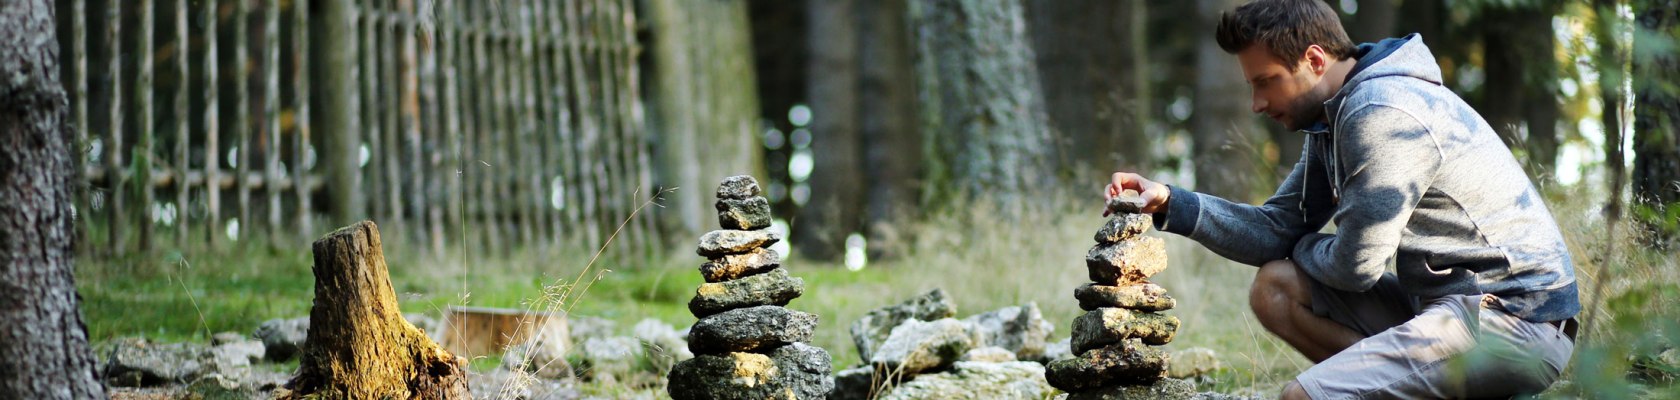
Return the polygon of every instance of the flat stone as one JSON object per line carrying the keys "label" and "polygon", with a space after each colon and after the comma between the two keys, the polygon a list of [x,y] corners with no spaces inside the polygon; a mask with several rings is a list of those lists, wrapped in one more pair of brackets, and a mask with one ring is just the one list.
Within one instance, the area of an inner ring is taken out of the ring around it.
{"label": "flat stone", "polygon": [[974,315],[963,320],[977,340],[976,347],[993,346],[1000,347],[1012,353],[1014,357],[1023,360],[1039,359],[1044,353],[1047,338],[1055,327],[1043,318],[1042,313],[1036,304],[1030,302],[1024,305],[1008,307],[993,311]]}
{"label": "flat stone", "polygon": [[701,284],[696,290],[696,294],[688,304],[689,310],[697,317],[704,317],[733,309],[766,305],[785,306],[789,301],[802,295],[805,283],[802,279],[789,276],[785,269],[778,268],[769,272],[729,281]]}
{"label": "flat stone", "polygon": [[951,365],[970,349],[974,347],[975,341],[964,323],[954,319],[947,318],[928,322],[908,320],[896,327],[868,361],[877,368],[890,374],[905,376],[914,376],[924,371],[938,369]]}
{"label": "flat stone", "polygon": [[1105,307],[1088,312],[1074,320],[1071,344],[1074,353],[1079,354],[1128,339],[1140,339],[1145,343],[1152,345],[1163,345],[1172,341],[1180,322],[1176,317],[1160,314]]}
{"label": "flat stone", "polygon": [[715,207],[718,212],[719,223],[723,229],[748,230],[756,230],[769,227],[772,223],[772,216],[770,204],[764,197],[752,196],[742,199],[721,198],[715,203]]}
{"label": "flat stone", "polygon": [[742,199],[753,196],[758,196],[761,192],[760,187],[756,179],[749,175],[739,175],[728,177],[722,180],[716,192],[716,197],[720,199]]}
{"label": "flat stone", "polygon": [[1172,309],[1177,303],[1172,297],[1168,296],[1165,289],[1158,285],[1145,282],[1120,286],[1113,286],[1093,284],[1083,285],[1075,289],[1074,296],[1079,302],[1080,308],[1088,311],[1104,307],[1115,307],[1143,311],[1162,311]]}
{"label": "flat stone", "polygon": [[1149,230],[1152,226],[1152,217],[1147,214],[1117,214],[1110,217],[1104,225],[1094,236],[1094,241],[1103,244],[1113,243],[1134,238]]}
{"label": "flat stone", "polygon": [[869,360],[875,351],[888,337],[893,329],[906,320],[929,321],[953,317],[956,313],[955,305],[947,297],[942,289],[935,289],[921,295],[898,304],[872,310],[852,323],[849,329],[861,359]]}
{"label": "flat stone", "polygon": [[1055,391],[1045,381],[1044,367],[1036,362],[957,362],[950,371],[921,375],[892,389],[879,398],[885,400],[938,399],[969,400],[1013,400],[1036,400],[1045,398]]}
{"label": "flat stone", "polygon": [[705,281],[709,283],[715,283],[738,279],[771,271],[778,268],[780,261],[778,253],[768,248],[757,248],[745,253],[726,255],[714,258],[701,265],[699,269]]}
{"label": "flat stone", "polygon": [[1084,392],[1070,394],[1067,400],[1184,400],[1202,397],[1195,390],[1195,385],[1189,381],[1169,378],[1160,380],[1148,385],[1111,385]]}
{"label": "flat stone", "polygon": [[825,350],[800,343],[780,347],[768,354],[733,352],[717,355],[700,355],[676,364],[670,374],[666,392],[675,400],[701,399],[824,399],[835,387],[834,378],[829,374],[831,359]]}
{"label": "flat stone", "polygon": [[205,348],[189,343],[172,343],[166,344],[152,343],[143,339],[126,338],[114,341],[111,345],[102,374],[107,384],[112,386],[133,387],[152,386],[183,383],[199,375],[204,368],[199,360]]}
{"label": "flat stone", "polygon": [[809,342],[819,319],[816,315],[792,310],[777,306],[758,306],[727,311],[699,319],[689,332],[689,349],[695,354],[719,354],[729,352],[747,352],[764,351],[795,342]]}
{"label": "flat stone", "polygon": [[1172,378],[1190,378],[1206,375],[1221,368],[1221,364],[1214,350],[1202,347],[1195,347],[1174,351],[1170,353],[1173,362],[1169,365],[1168,376]]}
{"label": "flat stone", "polygon": [[1085,352],[1075,357],[1056,360],[1047,365],[1046,377],[1050,385],[1068,392],[1081,392],[1112,384],[1146,384],[1160,379],[1164,376],[1169,356],[1161,350],[1145,346],[1137,340],[1130,340]]}
{"label": "flat stone", "polygon": [[1165,269],[1167,265],[1165,246],[1163,239],[1152,237],[1140,237],[1130,240],[1109,244],[1099,244],[1089,251],[1086,260],[1090,280],[1100,284],[1116,286],[1142,282]]}
{"label": "flat stone", "polygon": [[1107,210],[1112,214],[1124,214],[1141,213],[1143,208],[1147,205],[1146,200],[1136,192],[1131,190],[1125,190],[1120,193],[1120,195],[1108,200],[1106,204]]}
{"label": "flat stone", "polygon": [[734,230],[726,229],[708,232],[700,237],[697,253],[701,256],[710,258],[734,254],[740,254],[771,245],[777,242],[781,239],[780,235],[770,230]]}

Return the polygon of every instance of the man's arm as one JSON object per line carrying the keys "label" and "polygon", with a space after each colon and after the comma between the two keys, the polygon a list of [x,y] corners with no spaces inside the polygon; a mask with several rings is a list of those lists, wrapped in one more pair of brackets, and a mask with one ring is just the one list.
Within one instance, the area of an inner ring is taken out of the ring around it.
{"label": "man's arm", "polygon": [[1173,186],[1162,205],[1152,210],[1157,229],[1182,235],[1195,240],[1221,256],[1246,264],[1257,266],[1269,261],[1288,258],[1300,238],[1323,227],[1331,211],[1328,180],[1320,167],[1311,160],[1312,152],[1303,150],[1302,157],[1274,195],[1259,206],[1236,203],[1214,196],[1194,192]]}
{"label": "man's arm", "polygon": [[1400,109],[1381,104],[1375,104],[1355,112],[1346,119],[1337,141],[1338,159],[1347,175],[1343,178],[1341,202],[1334,216],[1338,229],[1336,234],[1312,234],[1302,239],[1294,248],[1294,261],[1307,273],[1318,281],[1342,290],[1363,291],[1374,285],[1381,276],[1389,259],[1395,255],[1404,229],[1417,205],[1432,182],[1443,161],[1443,155],[1434,137],[1418,119]]}

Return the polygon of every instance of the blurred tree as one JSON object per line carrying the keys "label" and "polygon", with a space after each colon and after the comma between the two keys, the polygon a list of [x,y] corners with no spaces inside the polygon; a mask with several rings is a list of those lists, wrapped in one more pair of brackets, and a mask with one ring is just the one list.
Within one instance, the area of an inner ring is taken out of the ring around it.
{"label": "blurred tree", "polygon": [[914,0],[910,2],[910,19],[917,45],[916,79],[929,178],[925,197],[933,204],[945,203],[959,195],[970,196],[985,195],[1009,205],[1023,204],[1028,193],[1055,185],[1050,163],[1053,150],[1036,66],[1025,28],[1027,24],[1020,0]]}
{"label": "blurred tree", "polygon": [[767,0],[749,0],[749,10],[755,72],[759,82],[760,116],[765,129],[770,131],[763,147],[765,175],[759,178],[777,216],[790,220],[800,209],[788,194],[794,183],[789,174],[788,163],[794,150],[787,142],[788,136],[801,126],[795,126],[789,117],[790,109],[807,101],[809,52],[807,34],[810,28],[806,21],[809,1]]}
{"label": "blurred tree", "polygon": [[1269,170],[1261,156],[1266,134],[1251,111],[1250,90],[1234,56],[1223,51],[1213,37],[1221,13],[1235,8],[1242,0],[1196,0],[1196,24],[1198,28],[1196,48],[1196,73],[1193,98],[1194,110],[1190,119],[1193,142],[1192,158],[1195,168],[1196,190],[1240,202],[1251,201],[1258,193],[1259,177],[1253,172]]}
{"label": "blurred tree", "polygon": [[0,77],[0,135],[0,239],[0,281],[5,286],[0,301],[0,320],[7,324],[0,332],[0,375],[0,399],[70,399],[105,398],[104,389],[95,374],[96,361],[89,347],[86,327],[81,316],[73,275],[73,211],[71,207],[72,152],[67,142],[75,137],[65,92],[59,80],[59,43],[54,32],[53,5],[45,0],[7,1],[0,9]]}
{"label": "blurred tree", "polygon": [[913,54],[907,24],[908,5],[905,0],[873,0],[861,2],[859,10],[860,50],[859,59],[863,64],[859,98],[864,146],[864,166],[867,185],[865,218],[868,256],[872,259],[891,258],[903,253],[904,242],[911,238],[910,224],[905,223],[915,209],[919,198],[923,156],[921,152],[922,136],[918,129]]}
{"label": "blurred tree", "polygon": [[309,41],[315,43],[335,43],[329,46],[311,46],[309,77],[313,115],[310,120],[312,134],[321,138],[322,152],[330,214],[329,226],[342,226],[366,218],[359,161],[360,123],[353,111],[361,107],[356,74],[347,72],[356,70],[359,41],[339,39],[355,37],[355,4],[343,1],[313,0],[311,5]]}
{"label": "blurred tree", "polygon": [[1558,64],[1556,39],[1551,20],[1561,9],[1561,1],[1533,1],[1513,4],[1490,2],[1480,3],[1474,26],[1480,29],[1483,67],[1486,80],[1479,91],[1478,110],[1501,137],[1503,141],[1524,159],[1529,175],[1545,181],[1552,175],[1560,140],[1557,127],[1561,111],[1558,88]]}
{"label": "blurred tree", "polygon": [[763,177],[759,136],[759,106],[745,0],[646,0],[643,6],[651,30],[650,75],[646,87],[649,109],[649,125],[656,138],[653,142],[658,159],[658,187],[681,188],[666,199],[666,208],[675,212],[665,221],[667,237],[693,237],[716,226],[713,189],[722,178],[743,173]]}
{"label": "blurred tree", "polygon": [[791,238],[803,257],[822,260],[833,260],[843,253],[845,239],[850,234],[861,230],[865,192],[860,133],[860,101],[859,24],[857,0],[812,0],[808,5],[810,64],[808,74],[811,144],[814,166],[809,177],[810,197],[794,222]]}
{"label": "blurred tree", "polygon": [[1026,6],[1050,123],[1058,153],[1066,155],[1059,167],[1073,169],[1075,178],[1082,182],[1116,171],[1148,172],[1151,168],[1151,140],[1148,130],[1150,99],[1148,76],[1147,5],[1143,0],[1028,0]]}
{"label": "blurred tree", "polygon": [[1632,174],[1633,195],[1640,204],[1639,219],[1660,235],[1653,243],[1664,243],[1680,234],[1680,183],[1680,51],[1676,51],[1680,35],[1680,7],[1670,0],[1642,0],[1635,3],[1636,32],[1634,36],[1632,70],[1635,89],[1633,148],[1635,155]]}
{"label": "blurred tree", "polygon": [[[1350,9],[1344,8],[1342,12],[1352,14],[1351,20],[1344,19],[1345,25],[1348,29],[1348,34],[1355,43],[1374,42],[1390,37],[1401,36],[1409,32],[1400,32],[1397,26],[1397,17],[1403,0],[1365,0],[1355,2],[1354,12],[1349,13]],[[1417,1],[1439,1],[1437,0],[1413,0]]]}

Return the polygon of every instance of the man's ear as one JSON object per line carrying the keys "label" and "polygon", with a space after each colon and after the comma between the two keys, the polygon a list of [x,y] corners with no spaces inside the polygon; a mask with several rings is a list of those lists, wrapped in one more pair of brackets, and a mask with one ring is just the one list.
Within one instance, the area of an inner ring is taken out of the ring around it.
{"label": "man's ear", "polygon": [[1330,62],[1328,55],[1322,47],[1315,44],[1309,46],[1304,53],[1302,57],[1301,66],[1316,75],[1321,76],[1327,72]]}

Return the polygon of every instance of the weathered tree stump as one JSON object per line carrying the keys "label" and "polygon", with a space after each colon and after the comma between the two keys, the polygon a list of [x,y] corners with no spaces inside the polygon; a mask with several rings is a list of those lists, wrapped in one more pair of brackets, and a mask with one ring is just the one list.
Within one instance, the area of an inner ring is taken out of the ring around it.
{"label": "weathered tree stump", "polygon": [[313,243],[315,287],[315,297],[311,312],[311,322],[299,372],[285,387],[291,391],[280,398],[303,398],[312,394],[324,398],[363,399],[470,399],[466,378],[466,360],[451,354],[402,317],[389,278],[377,227],[372,221],[362,221],[329,234]]}

